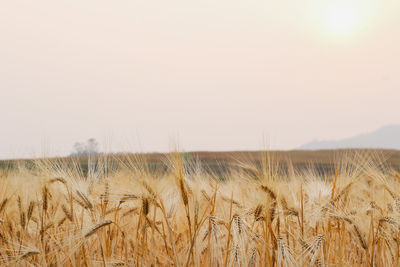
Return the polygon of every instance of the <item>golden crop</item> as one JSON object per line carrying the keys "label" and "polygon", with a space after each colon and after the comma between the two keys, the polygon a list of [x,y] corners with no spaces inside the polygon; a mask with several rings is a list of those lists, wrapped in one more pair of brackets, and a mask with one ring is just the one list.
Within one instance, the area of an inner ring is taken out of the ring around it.
{"label": "golden crop", "polygon": [[167,169],[151,171],[143,159],[130,159],[120,163],[119,168],[115,168],[101,158],[84,176],[77,165],[60,162],[37,161],[35,168],[29,170],[22,168],[10,171],[0,177],[0,266],[257,266],[395,266],[399,265],[400,205],[400,177],[397,173],[382,165],[378,157],[366,157],[358,155],[344,156],[337,164],[336,175],[321,177],[311,171],[299,173],[289,166],[286,172],[279,172],[279,164],[270,161],[267,154],[261,162],[238,162],[230,171],[229,177],[222,182],[196,162],[184,162],[180,154],[174,153],[166,160]]}

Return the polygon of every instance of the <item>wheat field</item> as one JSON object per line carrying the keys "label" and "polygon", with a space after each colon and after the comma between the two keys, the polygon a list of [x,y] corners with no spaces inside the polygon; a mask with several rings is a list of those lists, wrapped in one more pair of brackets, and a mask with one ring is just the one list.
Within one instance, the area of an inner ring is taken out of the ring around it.
{"label": "wheat field", "polygon": [[152,169],[144,157],[131,156],[118,163],[110,163],[106,155],[90,160],[88,172],[83,172],[73,159],[55,161],[37,160],[33,168],[20,167],[0,173],[0,266],[263,266],[399,266],[400,204],[400,175],[386,165],[380,156],[353,153],[339,156],[335,163],[337,167],[334,175],[319,175],[311,169],[300,172],[289,165],[284,172],[270,154],[264,153],[260,162],[237,160],[223,181],[216,174],[204,169],[199,161],[185,161],[180,153],[172,153],[165,158],[166,169]]}

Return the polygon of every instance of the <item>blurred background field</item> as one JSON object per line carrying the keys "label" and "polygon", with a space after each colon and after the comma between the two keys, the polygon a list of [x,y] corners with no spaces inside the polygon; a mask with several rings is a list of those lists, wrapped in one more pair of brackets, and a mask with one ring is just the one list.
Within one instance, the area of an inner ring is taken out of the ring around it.
{"label": "blurred background field", "polygon": [[[339,149],[335,150],[314,150],[272,151],[239,151],[209,152],[205,151],[199,152],[183,152],[182,154],[185,160],[200,162],[204,170],[221,176],[228,175],[230,170],[236,166],[239,161],[250,161],[254,163],[259,164],[264,154],[268,153],[274,162],[279,164],[281,172],[286,173],[289,164],[298,171],[304,171],[311,170],[319,175],[330,175],[334,174],[338,159],[344,155],[359,154],[368,154],[378,156],[385,168],[391,168],[398,171],[400,170],[400,150],[375,149]],[[131,160],[140,159],[146,161],[146,164],[150,167],[149,171],[154,170],[166,169],[167,165],[165,161],[169,153],[157,153],[125,154],[119,154],[99,155],[96,157],[105,157],[109,164],[119,168],[120,163],[126,163]],[[72,162],[79,165],[81,171],[85,174],[88,170],[88,164],[99,164],[94,156],[90,161],[89,157],[62,157],[60,158],[46,158],[46,161],[53,162],[62,162],[66,164]],[[17,160],[0,160],[0,170],[5,171],[10,171],[16,168],[24,167],[29,169],[34,167],[35,159],[21,159]]]}

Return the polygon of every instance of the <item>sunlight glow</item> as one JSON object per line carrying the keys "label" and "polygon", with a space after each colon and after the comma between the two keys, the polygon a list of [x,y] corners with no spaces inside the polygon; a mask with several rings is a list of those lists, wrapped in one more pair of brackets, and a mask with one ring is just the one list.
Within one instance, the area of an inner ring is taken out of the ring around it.
{"label": "sunlight glow", "polygon": [[340,41],[348,41],[359,37],[366,32],[367,27],[376,13],[377,9],[377,5],[376,0],[331,0],[327,1],[315,0],[309,0],[308,5],[308,11],[312,22],[321,34],[330,39]]}
{"label": "sunlight glow", "polygon": [[340,5],[330,6],[327,11],[326,18],[326,24],[330,31],[334,34],[340,34],[340,35],[353,33],[356,29],[358,25],[360,19],[354,8],[350,6]]}

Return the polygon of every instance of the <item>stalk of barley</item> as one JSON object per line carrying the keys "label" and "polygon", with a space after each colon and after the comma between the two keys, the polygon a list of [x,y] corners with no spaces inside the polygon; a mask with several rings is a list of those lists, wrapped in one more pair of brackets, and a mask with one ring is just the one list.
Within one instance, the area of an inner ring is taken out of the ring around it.
{"label": "stalk of barley", "polygon": [[92,226],[84,235],[85,238],[87,238],[94,234],[95,233],[100,229],[103,227],[104,227],[111,224],[113,222],[110,220],[105,220],[103,221],[98,223]]}
{"label": "stalk of barley", "polygon": [[19,259],[21,260],[34,255],[40,254],[39,250],[35,249],[29,249],[31,250],[27,250],[25,253],[21,255]]}
{"label": "stalk of barley", "polygon": [[48,207],[48,190],[46,186],[45,185],[42,189],[42,209],[45,211],[47,211]]}
{"label": "stalk of barley", "polygon": [[3,200],[0,204],[0,213],[4,210],[7,204],[8,200],[8,198],[7,198],[3,199]]}

